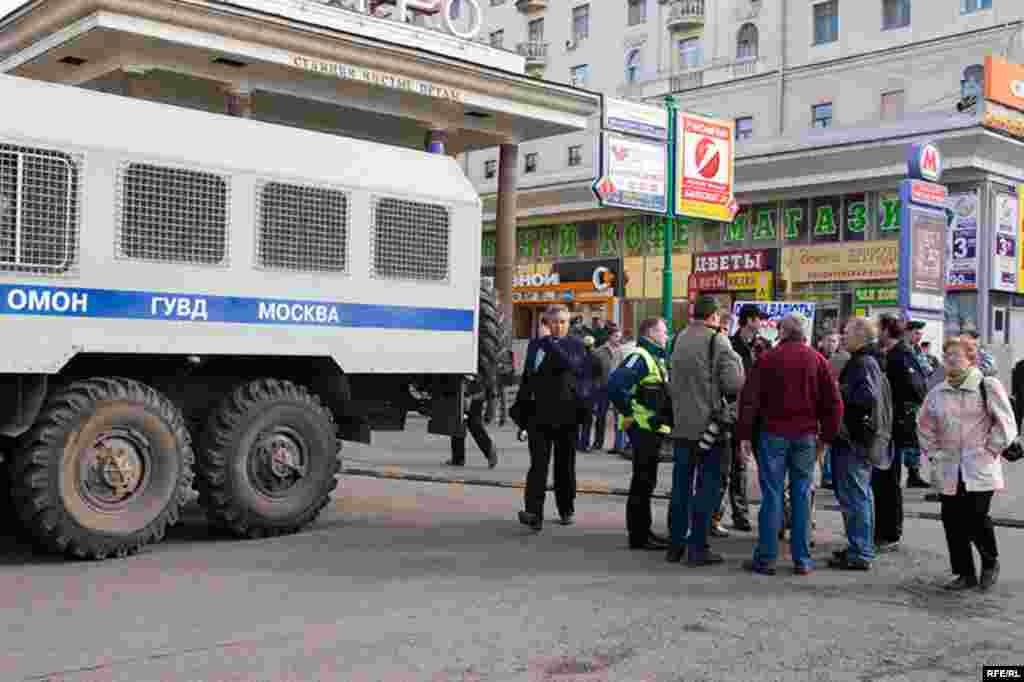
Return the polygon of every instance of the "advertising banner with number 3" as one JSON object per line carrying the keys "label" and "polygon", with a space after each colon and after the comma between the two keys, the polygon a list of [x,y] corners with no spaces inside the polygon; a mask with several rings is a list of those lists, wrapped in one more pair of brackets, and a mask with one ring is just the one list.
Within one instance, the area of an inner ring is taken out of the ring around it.
{"label": "advertising banner with number 3", "polygon": [[734,122],[709,118],[680,111],[677,121],[677,161],[676,165],[677,183],[676,213],[681,216],[725,222],[731,222],[738,211],[738,206],[734,198]]}

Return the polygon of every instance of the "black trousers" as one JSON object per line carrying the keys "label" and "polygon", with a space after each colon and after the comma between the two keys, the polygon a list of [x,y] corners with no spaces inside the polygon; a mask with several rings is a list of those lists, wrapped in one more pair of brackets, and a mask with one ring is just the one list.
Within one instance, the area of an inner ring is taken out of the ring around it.
{"label": "black trousers", "polygon": [[954,574],[969,579],[978,577],[971,549],[972,542],[978,550],[983,570],[993,568],[998,556],[998,552],[992,519],[989,514],[992,492],[967,492],[961,477],[956,496],[941,495],[941,515],[950,557],[951,569]]}
{"label": "black trousers", "polygon": [[575,467],[576,443],[580,429],[575,424],[566,426],[536,426],[528,430],[528,442],[531,462],[526,481],[525,498],[525,510],[543,518],[543,510],[546,494],[549,466],[553,453],[554,461],[554,489],[556,506],[560,514],[573,513],[576,490]]}
{"label": "black trousers", "polygon": [[[481,398],[471,401],[466,416],[466,422],[467,428],[479,448],[485,455],[489,455],[494,447],[493,442],[486,430],[482,418],[485,401]],[[452,462],[457,465],[465,464],[466,454],[466,448],[465,437],[452,437],[451,445]]]}
{"label": "black trousers", "polygon": [[660,453],[663,437],[650,431],[644,430],[634,425],[629,431],[634,450],[632,462],[632,475],[626,509],[626,523],[630,547],[638,547],[644,545],[651,533],[652,523],[651,497],[656,487]]}
{"label": "black trousers", "polygon": [[874,498],[875,525],[874,534],[876,543],[893,542],[900,541],[902,537],[903,519],[903,502],[902,479],[903,465],[900,451],[897,447],[891,467],[887,470],[873,469],[871,482]]}
{"label": "black trousers", "polygon": [[733,438],[731,446],[727,446],[722,458],[721,504],[714,520],[720,521],[724,513],[727,498],[731,508],[733,523],[749,522],[749,506],[747,494],[748,467],[739,450],[739,442],[738,438]]}
{"label": "black trousers", "polygon": [[579,434],[577,446],[577,450],[589,450],[591,443],[591,434],[594,420],[593,409],[593,401],[584,401],[580,416],[581,422],[579,428]]}

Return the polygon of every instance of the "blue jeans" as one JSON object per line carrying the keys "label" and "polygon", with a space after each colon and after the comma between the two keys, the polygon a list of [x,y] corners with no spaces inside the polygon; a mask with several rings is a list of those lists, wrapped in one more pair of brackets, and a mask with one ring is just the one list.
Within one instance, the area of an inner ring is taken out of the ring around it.
{"label": "blue jeans", "polygon": [[831,484],[833,475],[831,463],[832,456],[831,447],[828,447],[823,458],[822,475],[822,484],[824,485]]}
{"label": "blue jeans", "polygon": [[920,450],[917,448],[912,448],[907,447],[899,449],[903,460],[903,465],[910,467],[920,467],[921,459]]}
{"label": "blue jeans", "polygon": [[758,453],[759,479],[763,501],[759,512],[759,539],[754,554],[754,563],[767,568],[775,564],[778,552],[778,536],[784,520],[783,503],[784,482],[788,471],[790,483],[792,511],[791,554],[795,564],[813,569],[814,563],[810,556],[810,513],[812,482],[815,470],[817,440],[815,436],[806,436],[792,439],[764,432],[761,437]]}
{"label": "blue jeans", "polygon": [[862,450],[846,445],[838,445],[833,447],[833,476],[835,494],[842,510],[849,545],[847,552],[849,558],[870,561],[874,558],[874,497],[871,483],[872,475],[872,467]]}
{"label": "blue jeans", "polygon": [[698,450],[695,444],[676,440],[674,451],[673,480],[671,498],[671,541],[673,545],[689,544],[689,559],[700,559],[705,555],[712,514],[719,508],[721,493],[721,471],[724,448],[720,445],[703,454],[693,451]]}

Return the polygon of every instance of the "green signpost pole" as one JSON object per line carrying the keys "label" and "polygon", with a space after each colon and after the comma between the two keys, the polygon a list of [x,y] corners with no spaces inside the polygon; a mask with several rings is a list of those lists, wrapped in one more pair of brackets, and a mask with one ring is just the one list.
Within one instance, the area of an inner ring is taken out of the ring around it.
{"label": "green signpost pole", "polygon": [[665,98],[665,104],[668,111],[668,147],[667,202],[667,214],[664,221],[663,250],[662,316],[665,320],[670,333],[672,332],[673,294],[672,267],[672,257],[675,225],[676,201],[676,156],[677,134],[676,126],[677,118],[677,104],[674,96],[668,94]]}

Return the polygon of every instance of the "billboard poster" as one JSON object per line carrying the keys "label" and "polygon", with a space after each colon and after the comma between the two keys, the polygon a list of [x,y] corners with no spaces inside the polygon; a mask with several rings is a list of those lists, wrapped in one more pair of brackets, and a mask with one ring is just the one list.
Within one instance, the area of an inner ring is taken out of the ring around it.
{"label": "billboard poster", "polygon": [[603,205],[661,213],[667,211],[667,188],[668,154],[666,144],[607,132],[602,134],[604,145],[605,170],[599,188]]}
{"label": "billboard poster", "polygon": [[[1020,185],[1017,190],[1018,208],[1018,243],[1024,244],[1021,240],[1024,240],[1024,185]],[[1017,287],[1018,293],[1024,293],[1024,253],[1021,253],[1024,249],[1018,249],[1018,270]]]}
{"label": "billboard poster", "polygon": [[816,303],[806,301],[736,301],[733,305],[729,332],[730,336],[736,333],[740,311],[743,305],[752,304],[756,305],[763,315],[762,325],[759,334],[768,340],[774,343],[778,335],[778,325],[785,316],[791,313],[800,313],[809,320],[809,327],[804,330],[809,344],[813,334]]}
{"label": "billboard poster", "polygon": [[1017,195],[1006,193],[997,193],[995,197],[995,227],[993,243],[992,276],[991,288],[994,290],[1015,293],[1018,285],[1019,211]]}
{"label": "billboard poster", "polygon": [[718,120],[680,111],[677,118],[676,213],[681,216],[725,222],[731,222],[739,209],[734,196],[734,122],[730,120]]}
{"label": "billboard poster", "polygon": [[604,115],[603,128],[620,132],[664,141],[668,140],[668,110],[664,107],[648,105],[630,101],[605,97],[604,102]]}
{"label": "billboard poster", "polygon": [[899,299],[901,306],[911,310],[941,312],[945,306],[946,270],[945,266],[947,221],[946,212],[947,200],[944,186],[920,180],[906,180],[901,183],[902,224],[904,228],[900,236]]}
{"label": "billboard poster", "polygon": [[978,247],[979,207],[979,195],[977,191],[949,194],[947,212],[947,267],[946,290],[973,290],[977,288],[977,273],[979,268]]}

